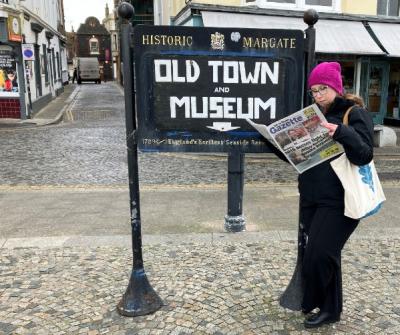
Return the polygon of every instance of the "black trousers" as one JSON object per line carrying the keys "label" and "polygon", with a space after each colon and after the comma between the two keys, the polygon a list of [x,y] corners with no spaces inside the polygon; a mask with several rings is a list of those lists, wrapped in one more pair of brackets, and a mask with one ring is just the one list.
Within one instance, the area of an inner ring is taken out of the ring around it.
{"label": "black trousers", "polygon": [[340,315],[343,303],[342,292],[341,252],[346,242],[359,223],[359,220],[355,220],[344,216],[342,207],[323,205],[301,201],[300,206],[300,222],[303,226],[307,237],[307,242],[305,248],[303,261],[302,274],[304,286],[304,294],[302,304],[303,310],[312,310],[317,307],[322,311]]}

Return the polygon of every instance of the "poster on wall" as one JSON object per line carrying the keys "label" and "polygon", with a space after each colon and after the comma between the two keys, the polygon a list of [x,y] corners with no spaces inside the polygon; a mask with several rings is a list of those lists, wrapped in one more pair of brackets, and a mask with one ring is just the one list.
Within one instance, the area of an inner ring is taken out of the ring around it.
{"label": "poster on wall", "polygon": [[16,62],[14,57],[10,51],[0,50],[0,97],[19,97],[19,90],[17,76]]}

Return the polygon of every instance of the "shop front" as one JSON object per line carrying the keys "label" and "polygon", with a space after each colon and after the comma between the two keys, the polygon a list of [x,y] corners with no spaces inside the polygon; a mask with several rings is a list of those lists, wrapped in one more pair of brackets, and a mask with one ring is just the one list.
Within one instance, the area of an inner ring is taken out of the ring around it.
{"label": "shop front", "polygon": [[[388,88],[388,101],[387,106],[386,119],[390,119],[399,120],[400,96],[400,58],[398,59],[391,60],[390,65],[389,81]],[[389,121],[391,120],[386,120]]]}
{"label": "shop front", "polygon": [[[315,24],[316,34],[316,62],[329,61],[338,61],[342,67],[343,84],[346,92],[360,95],[364,100],[373,119],[375,124],[389,124],[400,125],[399,111],[400,51],[400,19],[386,19],[382,23],[378,17],[368,17],[368,22],[364,16],[320,13],[320,20]],[[181,25],[189,25],[211,27],[228,27],[274,29],[299,29],[304,31],[307,27],[303,20],[304,12],[256,9],[242,8],[235,7],[191,4],[178,14],[173,23]]]}
{"label": "shop front", "polygon": [[358,95],[362,97],[372,117],[375,124],[383,124],[391,109],[389,102],[390,100],[388,89],[390,72],[390,64],[386,58],[380,56],[376,57],[371,56],[349,55],[339,55],[331,54],[325,55],[317,54],[317,62],[328,61],[336,61],[340,63],[342,68],[342,79],[345,92]]}
{"label": "shop front", "polygon": [[0,118],[26,118],[24,103],[24,94],[20,92],[24,92],[23,70],[21,60],[21,39],[22,41],[20,20],[18,16],[13,14],[7,13],[8,17],[2,17],[0,26],[1,30],[0,57]]}
{"label": "shop front", "polygon": [[387,56],[384,60],[375,64],[371,64],[370,69],[371,75],[369,79],[373,81],[369,83],[372,91],[370,93],[372,96],[376,91],[376,85],[382,84],[381,102],[383,111],[384,123],[390,125],[400,126],[399,109],[400,106],[399,101],[400,71],[400,22],[398,19],[393,22],[369,22],[368,27],[380,43],[382,48],[386,52]]}

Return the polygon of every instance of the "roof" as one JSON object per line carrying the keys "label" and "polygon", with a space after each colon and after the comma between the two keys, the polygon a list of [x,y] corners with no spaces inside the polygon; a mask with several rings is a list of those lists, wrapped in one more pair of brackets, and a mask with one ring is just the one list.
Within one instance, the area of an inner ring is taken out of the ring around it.
{"label": "roof", "polygon": [[381,23],[375,22],[370,22],[369,25],[372,31],[388,54],[389,57],[400,57],[400,24]]}
{"label": "roof", "polygon": [[100,24],[99,20],[95,17],[92,16],[87,18],[84,24],[81,24],[79,28],[76,33],[78,35],[84,35],[82,34],[89,35],[110,35],[110,34],[107,30],[104,25]]}
{"label": "roof", "polygon": [[[324,20],[320,20],[315,24],[316,32],[316,42],[315,51],[321,53],[337,53],[366,55],[385,55],[369,34],[362,22],[338,20]],[[286,29],[305,30],[307,27],[302,18],[274,16],[221,12],[201,11],[204,26],[209,27],[218,27],[268,29]]]}
{"label": "roof", "polygon": [[[209,4],[195,3],[190,2],[184,7],[181,10],[173,19],[174,22],[187,18],[188,14],[196,15],[200,15],[202,11],[228,12],[231,13],[242,13],[260,15],[265,15],[289,17],[296,17],[303,18],[305,10],[286,10],[270,8],[262,8],[255,6],[229,6]],[[386,17],[372,15],[356,14],[333,13],[327,12],[318,12],[319,18],[322,19],[334,19],[354,21],[382,22],[389,23],[400,23],[400,17]]]}

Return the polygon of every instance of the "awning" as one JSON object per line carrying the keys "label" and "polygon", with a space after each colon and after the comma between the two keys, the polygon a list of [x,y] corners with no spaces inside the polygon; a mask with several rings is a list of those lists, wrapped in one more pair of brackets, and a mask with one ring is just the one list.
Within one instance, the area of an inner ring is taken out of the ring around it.
{"label": "awning", "polygon": [[[357,21],[331,20],[324,20],[320,19],[315,25],[316,31],[316,52],[321,53],[344,54],[371,55],[381,55],[385,54],[374,41],[362,23]],[[248,14],[220,12],[202,11],[203,24],[207,27],[252,28],[271,29],[289,29],[304,30],[308,27],[304,22],[302,18]]]}
{"label": "awning", "polygon": [[400,57],[400,24],[386,23],[381,23],[369,22],[370,27],[382,45],[387,51],[391,57]]}

